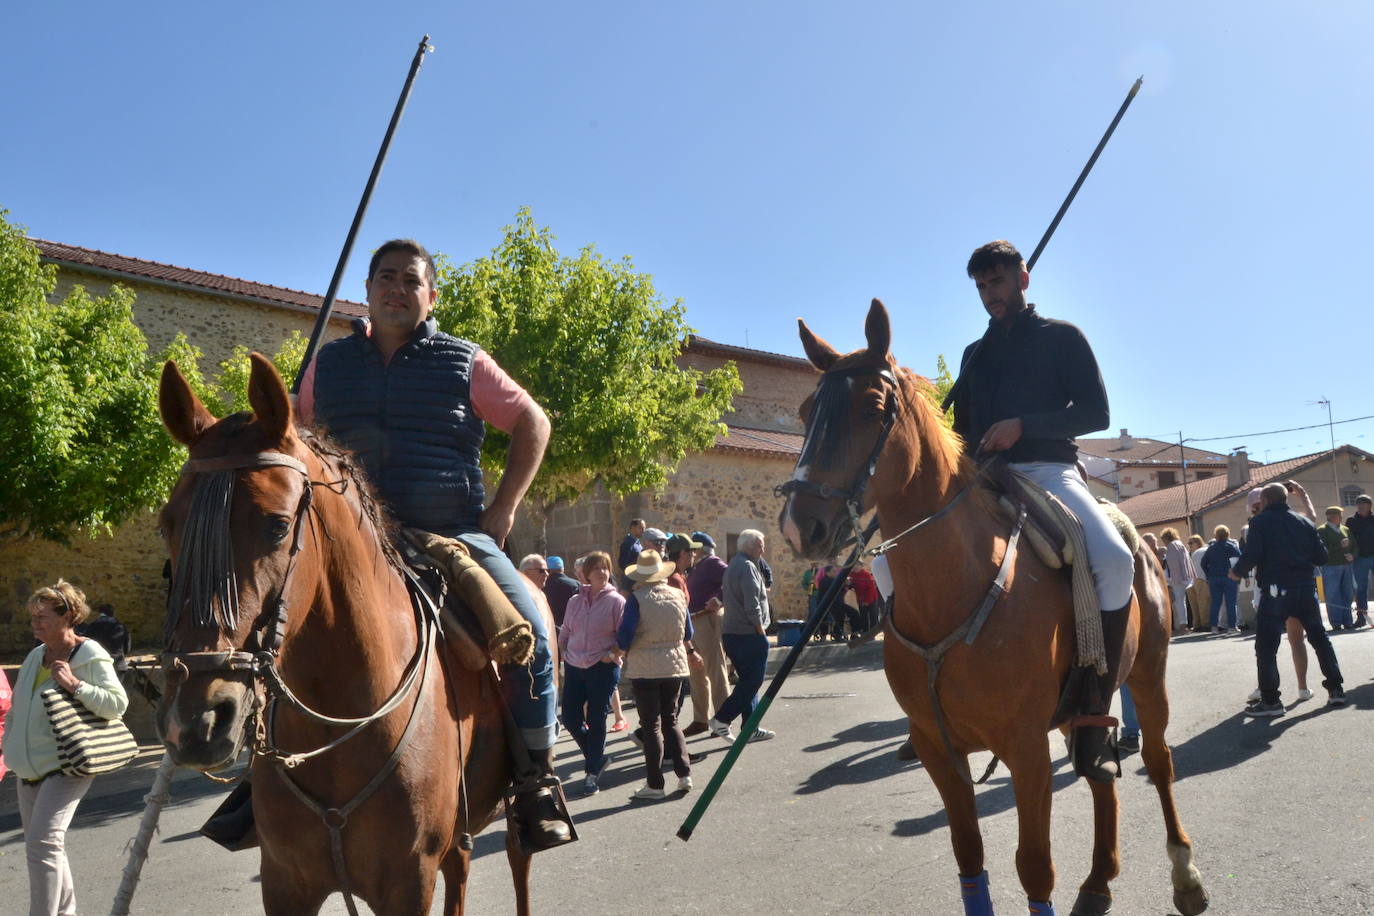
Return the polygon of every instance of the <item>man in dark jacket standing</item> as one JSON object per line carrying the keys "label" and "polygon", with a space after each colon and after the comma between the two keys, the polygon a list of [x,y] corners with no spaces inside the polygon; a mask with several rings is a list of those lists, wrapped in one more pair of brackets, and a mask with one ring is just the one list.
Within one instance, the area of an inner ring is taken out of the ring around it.
{"label": "man in dark jacket standing", "polygon": [[[1108,669],[1106,674],[1071,684],[1079,715],[1100,719],[1109,712],[1119,673],[1119,665],[1133,589],[1134,557],[1075,469],[1078,451],[1073,438],[1108,427],[1109,415],[1107,396],[1091,347],[1075,325],[1040,316],[1024,296],[1031,279],[1019,251],[1008,242],[999,240],[976,249],[966,266],[990,319],[986,333],[964,351],[959,377],[948,399],[955,411],[954,426],[971,452],[1002,453],[1009,465],[1061,500],[1080,519],[1099,601]],[[1108,728],[1099,724],[1074,724],[1071,742],[1075,771],[1089,778],[1105,782],[1121,775],[1116,749]]]}
{"label": "man in dark jacket standing", "polygon": [[568,601],[580,589],[580,582],[566,574],[564,562],[560,556],[549,556],[547,560],[549,576],[544,585],[543,591],[549,603],[557,627],[561,628]]}
{"label": "man in dark jacket standing", "polygon": [[1312,521],[1288,509],[1286,488],[1281,484],[1270,484],[1263,488],[1264,510],[1252,518],[1248,528],[1245,549],[1229,576],[1239,581],[1255,569],[1260,592],[1255,643],[1260,699],[1246,706],[1245,715],[1267,717],[1283,716],[1285,709],[1281,701],[1276,653],[1289,616],[1299,619],[1316,654],[1329,695],[1328,706],[1344,706],[1346,702],[1337,659],[1320,617],[1315,584],[1316,568],[1328,561],[1327,551]]}
{"label": "man in dark jacket standing", "polygon": [[1358,616],[1356,623],[1357,628],[1368,625],[1368,597],[1371,575],[1374,571],[1374,499],[1362,494],[1356,498],[1356,513],[1345,521],[1358,550],[1354,564],[1356,609]]}

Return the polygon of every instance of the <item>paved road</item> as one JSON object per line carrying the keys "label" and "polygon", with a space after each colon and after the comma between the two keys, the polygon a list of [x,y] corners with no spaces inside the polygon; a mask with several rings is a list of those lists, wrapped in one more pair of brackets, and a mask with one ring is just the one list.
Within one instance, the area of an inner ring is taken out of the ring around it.
{"label": "paved road", "polygon": [[[627,739],[618,736],[602,793],[572,802],[583,842],[535,858],[536,911],[569,914],[891,913],[950,914],[961,913],[944,814],[922,767],[893,759],[905,725],[874,661],[843,669],[795,673],[766,721],[779,738],[749,747],[689,844],[673,836],[691,801],[628,804],[627,795],[641,780],[642,763]],[[1352,705],[1344,710],[1323,709],[1324,696],[1292,706],[1282,719],[1246,721],[1237,714],[1254,682],[1251,640],[1191,637],[1175,643],[1170,674],[1179,801],[1217,914],[1331,916],[1374,913],[1374,864],[1367,854],[1371,847],[1370,761],[1374,759],[1374,631],[1336,637]],[[137,899],[136,913],[226,915],[260,910],[254,853],[227,854],[192,834],[219,796],[205,780],[179,779]],[[152,763],[112,778],[84,803],[69,841],[84,913],[103,912],[112,896]],[[1154,791],[1133,757],[1121,792],[1123,875],[1114,885],[1117,914],[1172,913],[1162,828]],[[1066,911],[1087,868],[1091,808],[1088,790],[1074,781],[1056,738],[1054,837],[1061,885],[1055,899]],[[1010,781],[1002,770],[978,795],[996,906],[1004,914],[1025,912],[1013,864],[1016,825]],[[480,836],[469,899],[476,913],[512,912],[508,878],[498,831]],[[22,899],[25,881],[11,788],[6,784],[0,813],[0,901]],[[692,740],[692,750],[710,753],[694,777],[703,786],[724,753],[720,741],[707,737]],[[572,744],[560,744],[561,773],[571,783],[580,774]],[[1295,694],[1285,648],[1280,663],[1288,698]],[[345,911],[336,897],[325,912]]]}

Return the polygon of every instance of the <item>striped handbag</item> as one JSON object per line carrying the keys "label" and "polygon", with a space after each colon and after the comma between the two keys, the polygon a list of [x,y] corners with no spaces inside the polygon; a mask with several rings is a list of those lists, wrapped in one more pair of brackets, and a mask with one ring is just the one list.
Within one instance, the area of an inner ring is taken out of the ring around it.
{"label": "striped handbag", "polygon": [[58,748],[61,771],[67,775],[92,776],[114,771],[128,763],[138,753],[138,744],[120,718],[104,719],[88,709],[78,700],[56,687],[47,687],[41,694]]}

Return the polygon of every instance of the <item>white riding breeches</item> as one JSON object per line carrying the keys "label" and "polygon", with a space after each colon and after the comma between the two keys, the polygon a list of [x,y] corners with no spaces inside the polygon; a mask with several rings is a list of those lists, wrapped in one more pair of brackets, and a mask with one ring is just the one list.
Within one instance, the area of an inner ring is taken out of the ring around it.
{"label": "white riding breeches", "polygon": [[1081,525],[1100,606],[1103,611],[1116,611],[1124,608],[1130,603],[1134,577],[1134,557],[1111,521],[1091,493],[1073,465],[1057,462],[1011,463],[1010,467],[1024,475],[1055,496],[1077,516]]}

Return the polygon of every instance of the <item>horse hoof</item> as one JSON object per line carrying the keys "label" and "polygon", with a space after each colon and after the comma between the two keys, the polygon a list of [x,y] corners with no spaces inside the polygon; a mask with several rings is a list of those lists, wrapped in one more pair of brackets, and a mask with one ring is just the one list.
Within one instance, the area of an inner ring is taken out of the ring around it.
{"label": "horse hoof", "polygon": [[1182,916],[1197,916],[1207,910],[1209,905],[1209,898],[1207,893],[1201,885],[1187,890],[1175,890],[1173,899],[1174,905]]}
{"label": "horse hoof", "polygon": [[1081,889],[1071,911],[1071,916],[1105,916],[1111,912],[1112,899],[1110,895],[1087,891]]}

